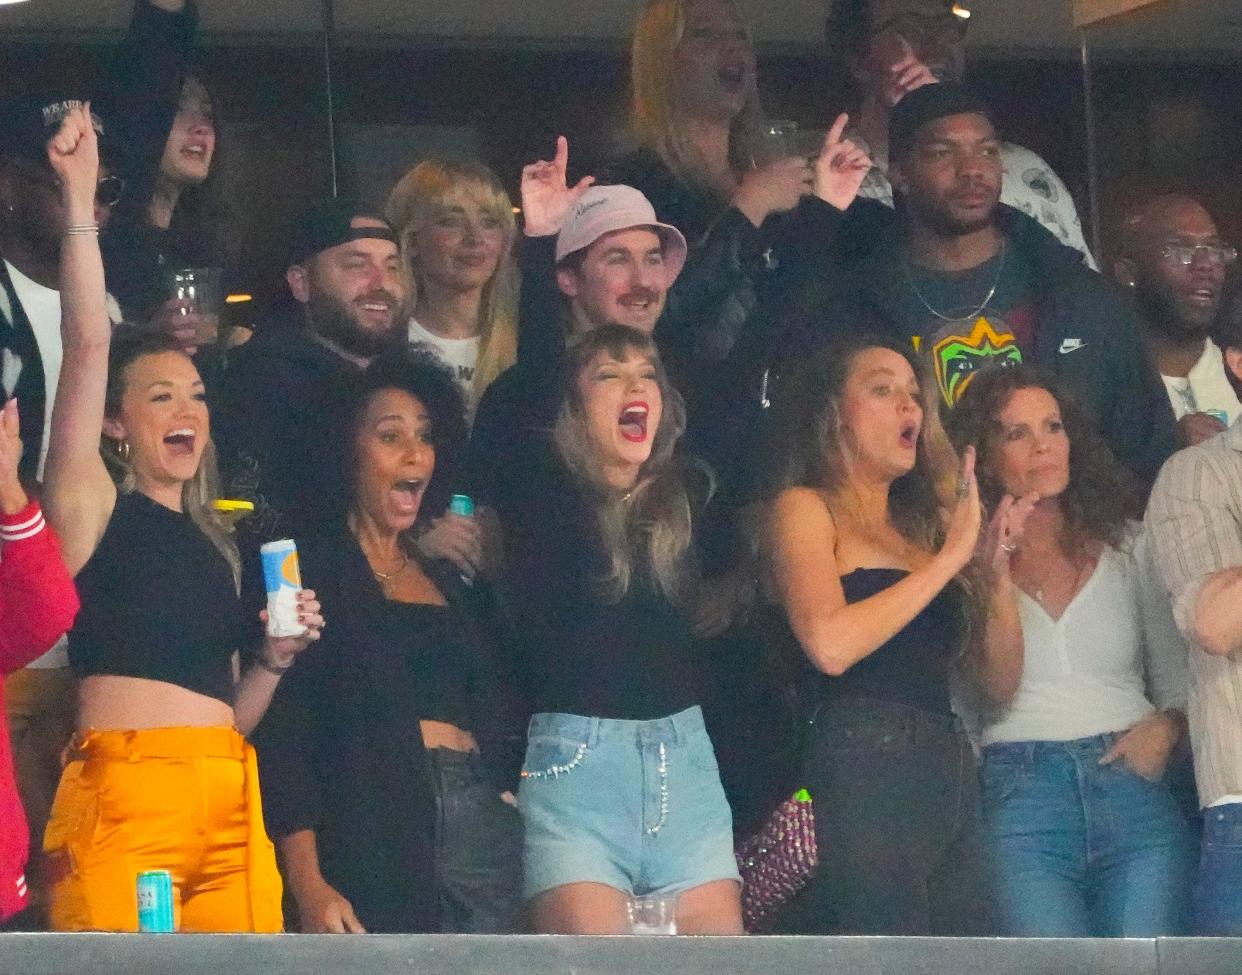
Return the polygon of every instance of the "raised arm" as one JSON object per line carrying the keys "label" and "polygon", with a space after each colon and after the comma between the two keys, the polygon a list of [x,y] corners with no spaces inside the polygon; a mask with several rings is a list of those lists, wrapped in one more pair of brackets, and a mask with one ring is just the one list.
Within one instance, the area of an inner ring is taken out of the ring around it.
{"label": "raised arm", "polygon": [[97,138],[87,105],[71,112],[48,147],[49,163],[59,179],[67,229],[62,240],[60,265],[63,359],[51,423],[43,499],[47,516],[63,541],[65,562],[71,574],[76,575],[96,548],[115,504],[116,491],[100,453],[111,331],[95,213],[95,197],[98,167]]}
{"label": "raised arm", "polygon": [[775,502],[770,524],[771,568],[776,588],[794,633],[812,664],[827,675],[839,676],[894,637],[920,613],[972,558],[980,525],[978,493],[970,463],[967,494],[954,510],[944,546],[930,561],[876,595],[848,605],[839,579],[835,551],[838,532],[825,502],[813,489],[795,488],[783,492]]}

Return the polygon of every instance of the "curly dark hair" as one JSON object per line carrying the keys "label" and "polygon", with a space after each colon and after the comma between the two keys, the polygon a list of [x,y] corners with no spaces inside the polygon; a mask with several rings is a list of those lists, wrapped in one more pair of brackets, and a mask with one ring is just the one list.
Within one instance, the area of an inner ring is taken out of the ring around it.
{"label": "curly dark hair", "polygon": [[1117,547],[1124,542],[1127,522],[1142,516],[1141,497],[1130,475],[1116,460],[1086,412],[1057,379],[1033,367],[1026,365],[987,371],[975,377],[949,417],[946,429],[959,451],[972,444],[977,452],[976,467],[982,500],[992,509],[1005,493],[993,468],[995,448],[1001,428],[998,417],[1014,393],[1023,389],[1043,389],[1056,400],[1070,445],[1068,486],[1059,498],[1065,521],[1060,543],[1067,556],[1077,556],[1092,541]]}
{"label": "curly dark hair", "polygon": [[324,515],[342,524],[356,497],[355,477],[358,465],[355,449],[358,431],[369,405],[378,394],[387,390],[400,390],[414,397],[425,407],[430,421],[430,437],[436,451],[435,469],[423,499],[420,516],[438,516],[446,509],[458,475],[468,436],[463,397],[449,370],[428,350],[404,347],[380,354],[365,370],[343,376],[330,391],[326,411],[330,421],[322,445],[328,487]]}

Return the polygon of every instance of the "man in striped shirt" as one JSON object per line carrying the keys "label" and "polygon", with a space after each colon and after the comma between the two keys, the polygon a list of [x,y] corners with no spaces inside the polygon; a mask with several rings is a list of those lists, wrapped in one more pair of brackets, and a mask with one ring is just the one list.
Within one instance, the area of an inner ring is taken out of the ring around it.
{"label": "man in striped shirt", "polygon": [[[1146,516],[1160,574],[1172,597],[1177,624],[1191,645],[1189,719],[1197,785],[1204,818],[1200,870],[1195,892],[1195,930],[1199,935],[1242,936],[1242,423],[1235,422],[1228,430],[1174,455],[1164,466],[1153,489]],[[1221,349],[1228,379],[1242,396],[1242,304],[1219,320],[1213,338]]]}

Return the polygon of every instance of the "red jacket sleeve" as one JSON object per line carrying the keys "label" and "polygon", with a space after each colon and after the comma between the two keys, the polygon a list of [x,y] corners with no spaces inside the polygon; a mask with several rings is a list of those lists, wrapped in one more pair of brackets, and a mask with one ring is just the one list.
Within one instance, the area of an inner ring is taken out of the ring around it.
{"label": "red jacket sleeve", "polygon": [[31,502],[24,510],[13,516],[0,515],[0,672],[7,674],[26,665],[48,650],[71,626],[79,608],[77,593],[62,558],[58,539],[45,521],[38,502]]}

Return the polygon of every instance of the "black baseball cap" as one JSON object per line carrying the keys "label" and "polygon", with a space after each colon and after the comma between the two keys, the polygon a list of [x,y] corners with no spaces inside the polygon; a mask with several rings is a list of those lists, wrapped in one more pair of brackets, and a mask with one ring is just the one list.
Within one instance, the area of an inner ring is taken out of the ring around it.
{"label": "black baseball cap", "polygon": [[[350,241],[364,238],[383,239],[397,244],[397,236],[382,214],[376,209],[349,198],[330,198],[313,203],[297,217],[293,224],[288,259],[289,265],[301,264],[317,253]],[[365,218],[380,222],[382,226],[355,228],[352,221],[357,218]]]}
{"label": "black baseball cap", "polygon": [[[0,100],[0,155],[36,163],[46,163],[48,143],[58,130],[69,112],[81,106],[83,101],[79,94],[61,90],[26,91]],[[92,105],[92,121],[98,137],[100,154],[113,170],[119,169],[123,161],[122,147],[118,137]]]}
{"label": "black baseball cap", "polygon": [[961,114],[980,114],[995,126],[995,120],[988,104],[977,92],[967,86],[954,82],[946,81],[922,86],[905,95],[891,111],[889,127],[889,159],[899,159],[913,147],[920,129],[925,125],[938,119]]}

